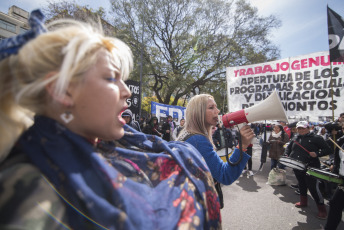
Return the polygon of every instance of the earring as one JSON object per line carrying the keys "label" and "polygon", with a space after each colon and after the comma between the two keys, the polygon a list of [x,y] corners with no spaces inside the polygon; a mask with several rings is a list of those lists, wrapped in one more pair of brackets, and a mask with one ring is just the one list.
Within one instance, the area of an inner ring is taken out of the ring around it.
{"label": "earring", "polygon": [[72,115],[70,111],[66,111],[66,112],[60,115],[60,118],[67,124],[74,119],[73,113]]}

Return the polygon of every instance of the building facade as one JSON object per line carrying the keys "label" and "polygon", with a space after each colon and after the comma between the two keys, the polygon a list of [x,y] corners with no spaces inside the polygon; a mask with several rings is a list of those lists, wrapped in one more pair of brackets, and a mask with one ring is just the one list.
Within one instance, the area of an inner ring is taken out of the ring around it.
{"label": "building facade", "polygon": [[11,6],[9,9],[7,14],[3,12],[0,12],[0,40],[15,36],[16,35],[22,33],[26,31],[30,28],[28,22],[29,14],[30,13],[16,6]]}

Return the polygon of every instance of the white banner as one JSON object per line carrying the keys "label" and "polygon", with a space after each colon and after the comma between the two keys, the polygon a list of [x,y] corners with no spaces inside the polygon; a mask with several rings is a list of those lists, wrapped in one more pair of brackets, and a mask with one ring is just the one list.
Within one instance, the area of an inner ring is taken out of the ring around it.
{"label": "white banner", "polygon": [[343,80],[344,74],[344,66],[343,62],[339,63],[332,62],[333,101],[332,104],[331,73],[331,67],[329,59],[329,52],[318,52],[316,53],[283,59],[276,61],[245,66],[232,67],[228,67],[226,72],[228,88],[228,104],[229,112],[233,112],[250,107],[260,102],[270,95],[275,90],[278,92],[287,116],[309,117],[332,116],[332,107],[334,110],[335,117],[344,112],[343,94],[344,94]]}

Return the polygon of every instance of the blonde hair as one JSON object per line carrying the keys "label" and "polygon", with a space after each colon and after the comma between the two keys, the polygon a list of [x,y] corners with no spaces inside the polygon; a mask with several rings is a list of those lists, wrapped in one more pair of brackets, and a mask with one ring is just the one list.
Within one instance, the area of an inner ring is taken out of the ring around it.
{"label": "blonde hair", "polygon": [[[210,99],[214,99],[212,95],[206,94],[201,94],[193,97],[191,99],[188,103],[186,110],[184,129],[181,131],[188,132],[194,134],[200,134],[206,136],[212,144],[214,146],[212,138],[212,130],[211,132],[212,127],[207,127],[206,124],[206,112],[208,104],[208,100]],[[182,134],[178,135],[182,137]]]}
{"label": "blonde hair", "polygon": [[[91,25],[71,20],[64,20],[66,19],[53,22],[47,26],[50,31],[41,35],[25,44],[19,51],[17,55],[12,55],[8,57],[0,62],[0,131],[1,135],[0,142],[0,162],[4,159],[20,135],[32,122],[33,114],[41,114],[44,110],[47,100],[45,86],[55,80],[55,89],[54,94],[58,97],[63,95],[71,81],[77,82],[82,81],[81,76],[91,67],[96,64],[99,51],[104,49],[111,54],[113,63],[124,80],[128,78],[133,65],[132,54],[129,47],[124,43],[116,38],[106,37],[101,32]],[[51,77],[47,77],[48,74],[53,74]]]}

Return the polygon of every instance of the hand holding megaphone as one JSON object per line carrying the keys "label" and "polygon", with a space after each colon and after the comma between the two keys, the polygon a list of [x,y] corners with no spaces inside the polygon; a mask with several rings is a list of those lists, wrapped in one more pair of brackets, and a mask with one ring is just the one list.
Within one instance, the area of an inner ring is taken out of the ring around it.
{"label": "hand holding megaphone", "polygon": [[240,132],[242,143],[242,147],[243,149],[247,149],[247,148],[251,143],[254,136],[255,136],[254,133],[249,125],[247,125],[243,126],[240,130]]}

